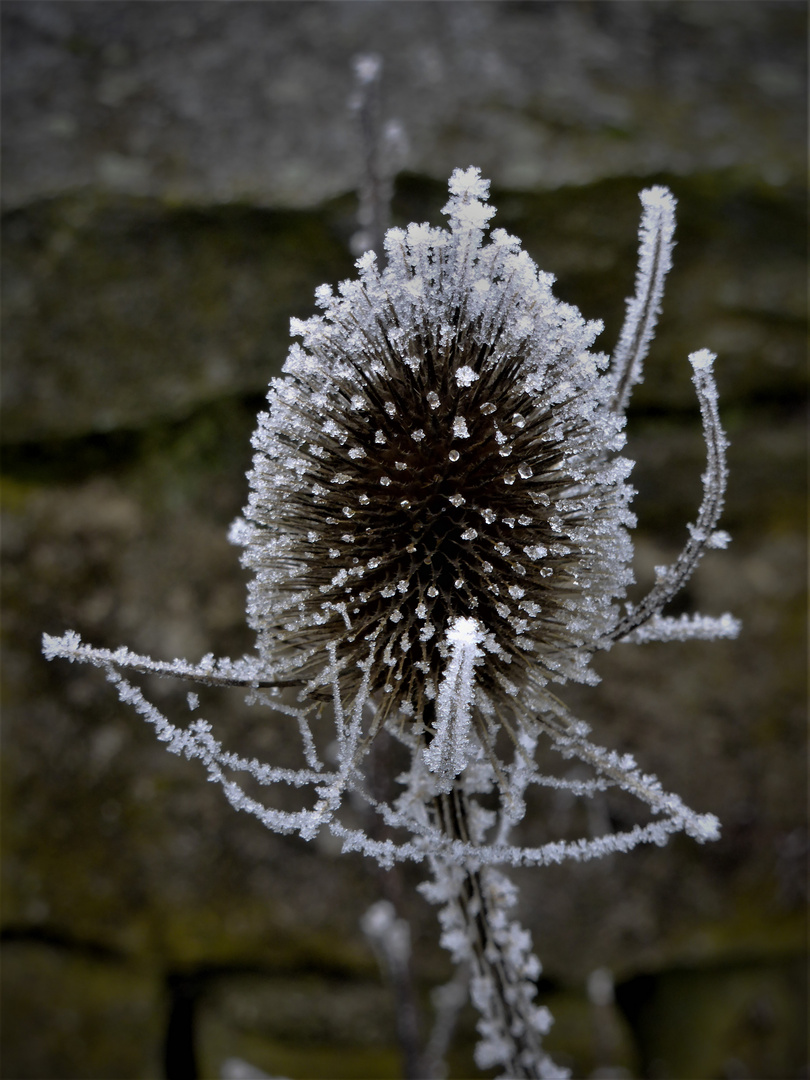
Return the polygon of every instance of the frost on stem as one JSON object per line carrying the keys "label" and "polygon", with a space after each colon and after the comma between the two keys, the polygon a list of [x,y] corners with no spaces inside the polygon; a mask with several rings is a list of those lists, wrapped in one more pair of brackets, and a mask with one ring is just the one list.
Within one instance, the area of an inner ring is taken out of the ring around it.
{"label": "frost on stem", "polygon": [[431,772],[439,776],[442,789],[451,790],[454,779],[465,769],[470,743],[469,737],[475,693],[475,665],[484,656],[480,647],[481,629],[475,618],[458,618],[448,629],[446,640],[450,655],[436,700],[436,729],[432,741],[424,753],[426,763]]}
{"label": "frost on stem", "polygon": [[[552,295],[553,276],[539,271],[517,239],[489,226],[488,184],[474,167],[452,173],[445,229],[419,223],[385,233],[385,268],[372,250],[357,259],[358,278],[315,290],[321,314],[290,324],[296,341],[257,421],[248,506],[230,533],[252,574],[246,614],[258,640],[255,654],[242,660],[156,661],[127,651],[92,648],[72,633],[44,640],[45,656],[95,664],[173,752],[198,759],[235,807],[257,816],[269,829],[310,839],[323,829],[388,868],[398,861],[429,862],[435,879],[427,891],[443,908],[444,943],[473,970],[472,993],[481,1014],[480,1064],[501,1064],[511,1076],[561,1076],[541,1049],[548,1016],[531,1003],[538,966],[525,933],[504,914],[511,888],[496,868],[593,859],[684,831],[702,843],[718,836],[717,819],[691,810],[627,756],[600,748],[551,690],[554,684],[597,681],[590,664],[594,652],[617,643],[734,637],[740,628],[732,615],[666,617],[662,610],[691,575],[706,548],[724,548],[729,537],[717,528],[728,474],[710,352],[690,356],[707,449],[703,500],[682,552],[636,607],[621,607],[632,575],[630,462],[622,457],[624,411],[650,345],[671,260],[675,201],[665,187],[644,191],[636,288],[613,359],[591,350],[600,327]],[[192,697],[195,718],[186,728],[169,722],[123,674],[162,674],[213,686],[245,686],[250,697],[300,734],[301,764],[283,769],[225,751]],[[532,787],[563,788],[580,798],[621,789],[649,807],[649,820],[605,835],[518,844],[509,841]],[[370,745],[383,728],[409,751],[411,766],[381,793],[365,776]],[[588,779],[546,775],[536,766],[535,749],[540,739],[590,767]],[[388,827],[385,840],[342,814],[349,792]],[[272,804],[273,794],[286,785],[308,792],[306,808],[292,812]],[[268,798],[247,795],[239,776],[260,784]],[[368,64],[358,72],[367,90],[376,76]]]}
{"label": "frost on stem", "polygon": [[668,189],[660,186],[644,190],[640,195],[643,211],[639,234],[640,242],[635,295],[627,300],[627,313],[612,360],[612,377],[615,385],[612,408],[624,413],[629,402],[632,387],[642,380],[642,367],[652,341],[663,297],[665,278],[671,268],[674,230],[676,201]]}
{"label": "frost on stem", "polygon": [[[689,539],[675,562],[670,567],[656,567],[656,582],[653,588],[637,607],[628,607],[628,612],[607,635],[607,641],[621,640],[655,617],[666,636],[673,623],[660,620],[660,612],[688,581],[707,548],[726,547],[729,535],[716,529],[723,507],[728,474],[725,452],[728,444],[720,422],[717,404],[718,397],[712,369],[715,355],[705,349],[688,356],[693,368],[693,380],[699,401],[707,452],[707,465],[703,477],[703,498],[696,523],[688,525]],[[727,613],[719,620],[712,620],[717,632],[711,633],[712,622],[699,617],[690,622],[680,621],[680,640],[692,637],[736,636],[739,626]],[[651,627],[639,640],[656,640]]]}

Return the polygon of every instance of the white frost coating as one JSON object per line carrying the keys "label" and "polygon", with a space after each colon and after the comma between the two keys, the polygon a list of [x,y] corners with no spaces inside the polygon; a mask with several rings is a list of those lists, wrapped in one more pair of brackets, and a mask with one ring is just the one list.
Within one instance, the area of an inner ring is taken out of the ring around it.
{"label": "white frost coating", "polygon": [[481,645],[484,634],[476,619],[462,617],[455,620],[447,631],[446,640],[450,653],[436,700],[436,732],[429,746],[424,752],[424,759],[430,771],[440,777],[447,789],[452,786],[452,782],[465,768],[470,747],[470,729],[475,693],[475,666],[483,656]]}
{"label": "white frost coating", "polygon": [[137,654],[123,647],[113,650],[92,647],[82,642],[80,636],[74,631],[69,631],[60,637],[44,634],[42,649],[46,659],[63,658],[73,662],[82,662],[105,668],[111,665],[141,672],[191,680],[202,684],[216,686],[260,686],[262,681],[262,667],[258,658],[244,658],[238,661],[210,656],[205,657],[196,665],[183,660],[175,660],[170,662],[156,661],[146,656]]}
{"label": "white frost coating", "polygon": [[650,620],[622,638],[622,642],[637,644],[656,641],[673,641],[735,639],[739,634],[742,623],[728,612],[719,617],[712,617],[697,615],[690,616],[685,614],[678,617],[653,616]]}
{"label": "white frost coating", "polygon": [[614,641],[622,640],[660,612],[688,581],[706,550],[716,544],[717,531],[716,527],[723,508],[728,475],[726,460],[727,441],[719,418],[717,389],[713,374],[714,354],[704,349],[688,356],[693,368],[692,380],[699,400],[707,453],[707,467],[702,477],[703,497],[696,522],[687,526],[689,538],[677,559],[671,566],[656,568],[656,583],[641,603],[629,610],[597,647],[607,647]]}
{"label": "white frost coating", "polygon": [[548,550],[543,544],[539,544],[535,545],[528,545],[523,548],[524,552],[533,560],[537,560],[542,558],[548,554]]}
{"label": "white frost coating", "polygon": [[479,376],[470,366],[466,365],[458,368],[455,374],[455,379],[460,386],[466,387],[478,380]]}
{"label": "white frost coating", "polygon": [[[432,859],[433,880],[419,888],[431,902],[443,905],[439,914],[443,944],[451,953],[456,964],[468,964],[472,973],[470,997],[481,1015],[477,1025],[481,1040],[475,1050],[476,1064],[483,1069],[499,1066],[505,1069],[503,1077],[527,1076],[556,1080],[565,1080],[571,1073],[554,1063],[542,1049],[542,1038],[554,1023],[547,1008],[535,1006],[536,982],[543,969],[532,951],[531,935],[509,916],[517,898],[517,889],[502,873],[489,869],[464,875],[438,859]],[[488,928],[486,938],[481,931],[482,923]]]}
{"label": "white frost coating", "polygon": [[621,413],[626,409],[633,386],[641,381],[643,362],[647,355],[661,308],[665,278],[672,265],[671,253],[674,245],[675,213],[676,200],[666,187],[655,187],[644,191],[640,194],[643,210],[639,232],[640,244],[635,295],[627,301],[627,313],[611,363],[615,386],[613,407]]}
{"label": "white frost coating", "polygon": [[713,367],[713,362],[717,357],[708,350],[704,349],[691,354],[689,358],[695,372],[707,372],[711,371]]}
{"label": "white frost coating", "polygon": [[724,530],[715,530],[708,535],[706,542],[706,546],[712,549],[722,550],[728,547],[731,540],[730,534]]}

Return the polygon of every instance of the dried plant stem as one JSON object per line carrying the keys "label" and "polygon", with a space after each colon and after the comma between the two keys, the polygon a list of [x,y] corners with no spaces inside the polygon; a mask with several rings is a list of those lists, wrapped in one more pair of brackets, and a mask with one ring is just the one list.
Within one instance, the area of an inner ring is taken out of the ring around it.
{"label": "dried plant stem", "polygon": [[[503,922],[503,914],[494,912],[491,890],[487,889],[483,876],[490,871],[463,867],[455,900],[471,949],[470,959],[474,984],[476,979],[494,988],[494,992],[487,995],[484,1023],[488,1021],[501,1033],[511,1036],[511,1051],[507,1060],[501,1059],[500,1064],[505,1067],[507,1076],[517,1078],[541,1078],[549,1075],[544,1066],[551,1063],[542,1049],[534,1017],[536,1010],[528,998],[522,985],[526,976],[515,970],[514,959],[508,955],[493,928]],[[466,794],[458,785],[451,792],[438,795],[434,801],[435,820],[450,838],[470,843],[469,804]]]}

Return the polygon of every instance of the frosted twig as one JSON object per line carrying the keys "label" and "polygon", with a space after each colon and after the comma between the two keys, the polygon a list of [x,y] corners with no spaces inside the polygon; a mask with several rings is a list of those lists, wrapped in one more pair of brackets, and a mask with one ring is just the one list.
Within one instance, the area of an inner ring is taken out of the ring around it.
{"label": "frosted twig", "polygon": [[737,638],[741,628],[741,621],[726,612],[722,616],[716,617],[683,614],[676,617],[653,615],[647,622],[626,634],[620,639],[621,643],[642,644],[649,642],[667,642],[697,640],[705,641]]}
{"label": "frosted twig", "polygon": [[[437,855],[431,859],[435,882],[423,890],[427,896],[447,903],[440,913],[443,945],[452,952],[456,963],[468,962],[472,966],[471,995],[480,1015],[477,1028],[482,1037],[475,1051],[476,1064],[484,1069],[497,1065],[505,1067],[504,1077],[543,1080],[569,1077],[569,1071],[556,1066],[542,1049],[542,1039],[553,1022],[549,1011],[533,1004],[541,965],[532,951],[531,936],[515,921],[510,921],[507,912],[516,901],[516,890],[505,876],[489,868],[480,870],[473,865],[450,866]],[[461,787],[457,786],[451,792],[437,797],[435,813],[444,833],[468,846],[475,837],[469,804]]]}
{"label": "frosted twig", "polygon": [[670,567],[656,567],[656,583],[644,599],[636,606],[629,609],[627,613],[597,644],[597,648],[605,648],[622,639],[661,611],[690,578],[706,549],[715,546],[726,546],[727,534],[715,532],[723,506],[728,473],[725,452],[728,445],[720,421],[717,405],[717,391],[712,371],[715,355],[707,350],[701,350],[689,356],[694,371],[692,376],[699,402],[707,451],[707,466],[702,478],[704,494],[696,523],[688,526],[689,539],[675,562]]}
{"label": "frosted twig", "polygon": [[305,840],[313,837],[322,822],[329,819],[324,813],[315,823],[312,811],[289,812],[268,808],[246,794],[240,786],[226,776],[224,769],[244,769],[262,784],[287,783],[297,787],[309,784],[320,785],[332,780],[331,775],[303,770],[276,769],[226,753],[211,733],[210,725],[203,720],[195,720],[186,731],[178,728],[167,720],[158,709],[146,700],[140,690],[126,680],[110,664],[106,670],[107,678],[115,687],[122,702],[128,704],[155,728],[158,739],[166,744],[170,752],[183,755],[189,759],[198,758],[203,762],[210,780],[219,784],[228,800],[235,809],[248,811],[272,831],[284,834],[298,832]]}
{"label": "frosted twig", "polygon": [[449,789],[453,780],[466,767],[475,690],[475,665],[484,656],[480,647],[481,629],[476,620],[465,618],[456,620],[447,631],[447,643],[450,649],[450,658],[442,677],[442,682],[436,701],[436,732],[424,755],[429,769],[440,777]]}
{"label": "frosted twig", "polygon": [[89,663],[102,668],[112,666],[136,671],[140,673],[189,680],[208,686],[267,688],[301,686],[301,680],[269,680],[265,678],[266,668],[260,657],[246,657],[239,660],[216,658],[211,653],[195,665],[184,660],[160,661],[135,653],[123,646],[113,650],[92,646],[82,642],[80,635],[74,631],[69,631],[59,637],[43,633],[42,644],[43,653],[48,660],[59,657],[75,662]]}
{"label": "frosted twig", "polygon": [[621,413],[626,410],[633,386],[642,380],[642,366],[652,340],[663,297],[665,278],[672,265],[671,257],[675,224],[675,200],[668,188],[657,186],[640,193],[643,210],[639,233],[640,242],[635,295],[627,300],[626,317],[611,362],[610,372],[616,386],[610,408]]}

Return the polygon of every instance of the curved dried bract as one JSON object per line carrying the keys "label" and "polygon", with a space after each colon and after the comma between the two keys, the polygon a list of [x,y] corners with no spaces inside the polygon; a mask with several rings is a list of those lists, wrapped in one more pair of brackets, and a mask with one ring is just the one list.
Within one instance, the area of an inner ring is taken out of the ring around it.
{"label": "curved dried bract", "polygon": [[[656,567],[656,584],[639,604],[631,608],[606,637],[600,647],[625,638],[654,617],[659,617],[662,610],[687,583],[706,550],[712,548],[724,548],[729,541],[728,533],[716,530],[723,507],[728,474],[725,452],[728,444],[721,425],[717,406],[718,396],[712,369],[715,356],[706,349],[688,356],[693,368],[693,380],[700,405],[704,437],[707,449],[707,463],[703,478],[703,497],[696,523],[688,525],[689,539],[675,562],[669,567]],[[697,637],[705,639],[720,636],[735,636],[740,625],[726,614],[720,623],[699,618],[688,624],[681,621],[679,639]],[[659,622],[665,638],[673,625]],[[651,632],[643,640],[661,640]]]}
{"label": "curved dried bract", "polygon": [[639,233],[639,250],[635,295],[628,299],[626,317],[611,362],[611,374],[615,385],[611,408],[623,414],[627,407],[633,386],[641,381],[643,363],[652,341],[664,293],[665,278],[671,268],[674,239],[676,202],[669,189],[660,186],[644,190],[640,196],[643,210]]}

